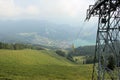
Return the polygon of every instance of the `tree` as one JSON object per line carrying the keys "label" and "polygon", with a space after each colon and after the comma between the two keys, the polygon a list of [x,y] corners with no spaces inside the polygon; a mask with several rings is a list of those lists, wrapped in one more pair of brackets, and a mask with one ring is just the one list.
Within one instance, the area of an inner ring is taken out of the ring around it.
{"label": "tree", "polygon": [[0,42],[0,49],[3,49],[3,44],[4,43]]}
{"label": "tree", "polygon": [[114,70],[115,66],[115,59],[113,55],[111,55],[108,57],[108,61],[107,68],[108,68],[112,70]]}
{"label": "tree", "polygon": [[75,62],[72,55],[70,54],[68,54],[67,57],[67,59],[73,62]]}
{"label": "tree", "polygon": [[64,52],[60,50],[56,50],[56,53],[61,56],[65,57],[66,56],[65,52]]}

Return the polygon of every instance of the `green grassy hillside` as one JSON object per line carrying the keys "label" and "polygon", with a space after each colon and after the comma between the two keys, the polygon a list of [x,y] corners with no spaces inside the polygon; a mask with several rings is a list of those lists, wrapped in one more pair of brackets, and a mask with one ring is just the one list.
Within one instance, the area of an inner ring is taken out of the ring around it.
{"label": "green grassy hillside", "polygon": [[30,50],[15,50],[17,51],[13,50],[0,50],[0,62],[6,63],[8,64],[10,63],[12,65],[16,64],[23,65],[42,65],[40,64],[49,65],[71,65],[71,64],[68,60],[61,57],[55,54],[54,52],[50,51],[40,50],[42,51]]}
{"label": "green grassy hillside", "polygon": [[43,50],[39,51],[33,50],[0,50],[0,80],[90,80],[91,69],[91,65],[76,65],[72,63],[66,59],[62,57],[59,56],[52,51],[48,50]]}

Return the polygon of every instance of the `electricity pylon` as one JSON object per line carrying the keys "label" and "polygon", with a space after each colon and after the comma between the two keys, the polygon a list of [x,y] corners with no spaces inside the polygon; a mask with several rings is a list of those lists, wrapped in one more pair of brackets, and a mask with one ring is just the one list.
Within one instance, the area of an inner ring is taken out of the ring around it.
{"label": "electricity pylon", "polygon": [[[120,0],[97,0],[95,4],[94,5],[90,5],[88,11],[87,9],[87,13],[86,20],[88,20],[92,17],[93,17],[97,16],[98,18],[98,27],[96,41],[95,53],[93,69],[92,78],[92,80],[120,80]],[[111,53],[114,59],[115,64],[114,65],[114,69],[109,68],[108,65],[108,57],[109,55],[110,57]],[[98,63],[96,63],[96,60],[98,60]]]}

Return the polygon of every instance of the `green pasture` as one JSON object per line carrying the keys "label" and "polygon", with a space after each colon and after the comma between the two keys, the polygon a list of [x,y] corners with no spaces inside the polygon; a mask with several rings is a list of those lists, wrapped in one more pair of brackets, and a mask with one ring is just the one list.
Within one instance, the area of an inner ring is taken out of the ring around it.
{"label": "green pasture", "polygon": [[57,55],[54,51],[48,50],[39,50],[41,51],[33,50],[0,50],[0,80],[89,80],[91,79],[92,65],[82,65],[84,64],[78,65],[73,63],[66,59],[62,57]]}

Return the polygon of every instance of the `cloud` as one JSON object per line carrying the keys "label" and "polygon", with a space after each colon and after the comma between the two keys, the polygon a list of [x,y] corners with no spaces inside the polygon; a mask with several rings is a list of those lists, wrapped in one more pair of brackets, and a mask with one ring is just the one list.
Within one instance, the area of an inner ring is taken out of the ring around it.
{"label": "cloud", "polygon": [[83,13],[86,13],[86,8],[88,8],[88,6],[89,2],[84,0],[43,0],[45,1],[40,0],[40,3],[45,4],[43,5],[38,6],[43,8],[41,9],[44,15],[47,15],[48,17],[53,16],[55,16],[60,17],[58,16],[62,17],[77,18],[81,16],[83,16],[83,14],[86,15]]}
{"label": "cloud", "polygon": [[0,17],[3,19],[8,19],[17,18],[24,17],[29,15],[29,17],[34,15],[34,16],[39,14],[39,10],[36,6],[32,5],[27,6],[26,8],[22,8],[22,6],[19,6],[15,4],[14,0],[0,0]]}
{"label": "cloud", "polygon": [[31,5],[26,8],[26,13],[29,14],[34,15],[38,15],[39,13],[39,9],[35,6]]}
{"label": "cloud", "polygon": [[[86,11],[89,5],[93,3],[95,1],[93,0],[0,0],[0,19],[13,19],[18,20],[25,19],[29,19],[46,20],[57,23],[68,24],[73,26],[77,26],[83,23],[86,16]],[[16,2],[17,1],[19,2]]]}
{"label": "cloud", "polygon": [[[36,17],[37,15],[37,18],[41,18],[42,16],[42,18],[51,19],[49,20],[54,19],[58,19],[63,20],[61,19],[70,20],[75,19],[77,20],[81,18],[84,18],[83,15],[85,16],[86,10],[88,6],[92,0],[88,1],[90,0],[35,0],[37,1],[31,0],[25,0],[27,1],[21,0],[19,2],[19,3],[15,3],[17,2],[14,2],[18,0],[0,0],[0,16],[4,18],[4,17],[9,18],[19,18],[27,16],[28,17]],[[20,4],[19,4],[20,2],[22,3]],[[25,5],[26,3],[26,6],[23,6]],[[33,2],[34,4],[31,3]],[[24,5],[23,4],[24,2]]]}
{"label": "cloud", "polygon": [[9,17],[13,16],[15,14],[14,10],[15,12],[14,7],[15,9],[14,5],[13,0],[0,0],[0,16]]}
{"label": "cloud", "polygon": [[38,7],[34,5],[30,5],[25,8],[23,8],[23,14],[21,16],[25,17],[22,19],[27,18],[35,18],[39,16],[40,15],[40,11]]}

